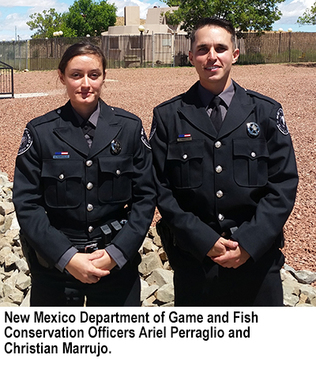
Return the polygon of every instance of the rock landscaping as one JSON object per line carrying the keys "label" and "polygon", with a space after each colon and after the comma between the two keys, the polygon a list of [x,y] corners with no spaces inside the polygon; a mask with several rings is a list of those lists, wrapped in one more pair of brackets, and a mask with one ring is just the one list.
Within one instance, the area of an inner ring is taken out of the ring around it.
{"label": "rock landscaping", "polygon": [[[29,300],[31,285],[30,271],[22,252],[19,237],[19,228],[12,201],[12,182],[10,182],[6,173],[0,172],[0,306],[7,307],[29,306]],[[141,279],[141,301],[143,307],[174,306],[173,272],[169,264],[167,256],[162,247],[161,241],[154,226],[152,225],[141,247],[142,263],[138,266]],[[304,270],[298,271],[285,264],[281,271],[284,293],[284,305],[289,307],[300,306],[316,306],[316,288],[311,285],[316,281],[316,273]]]}

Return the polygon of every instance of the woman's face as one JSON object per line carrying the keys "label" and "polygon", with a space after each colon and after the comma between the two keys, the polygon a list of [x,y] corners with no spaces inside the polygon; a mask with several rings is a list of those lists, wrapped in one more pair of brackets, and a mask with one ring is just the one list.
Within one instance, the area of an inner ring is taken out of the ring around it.
{"label": "woman's face", "polygon": [[102,86],[104,82],[106,71],[103,70],[102,61],[99,56],[92,54],[86,54],[73,57],[67,64],[64,74],[59,71],[59,76],[61,81],[66,87],[70,101],[74,109],[84,118],[88,118],[96,108],[101,92]]}

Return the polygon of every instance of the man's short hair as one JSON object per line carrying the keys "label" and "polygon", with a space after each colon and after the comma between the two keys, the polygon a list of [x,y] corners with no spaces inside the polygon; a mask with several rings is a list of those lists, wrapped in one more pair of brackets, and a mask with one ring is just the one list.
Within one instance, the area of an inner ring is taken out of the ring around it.
{"label": "man's short hair", "polygon": [[230,21],[227,20],[222,18],[214,17],[206,17],[204,18],[203,18],[198,21],[190,35],[191,45],[191,50],[195,41],[195,37],[197,30],[206,26],[215,26],[220,27],[224,29],[231,34],[231,38],[233,45],[234,48],[235,46],[235,35],[236,37],[235,29]]}

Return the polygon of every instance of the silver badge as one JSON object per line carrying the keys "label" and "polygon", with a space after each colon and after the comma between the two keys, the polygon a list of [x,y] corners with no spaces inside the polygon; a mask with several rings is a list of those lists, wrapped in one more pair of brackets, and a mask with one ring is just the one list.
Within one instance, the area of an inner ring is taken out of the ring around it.
{"label": "silver badge", "polygon": [[254,138],[258,136],[260,132],[260,128],[258,124],[254,122],[249,122],[251,123],[247,123],[247,131],[248,135],[252,138]]}
{"label": "silver badge", "polygon": [[116,140],[113,140],[111,143],[111,153],[114,155],[118,155],[121,151],[122,150],[120,142]]}
{"label": "silver badge", "polygon": [[279,108],[277,112],[276,119],[277,126],[280,132],[284,135],[288,135],[289,133],[286,123],[284,115],[283,110],[282,108]]}

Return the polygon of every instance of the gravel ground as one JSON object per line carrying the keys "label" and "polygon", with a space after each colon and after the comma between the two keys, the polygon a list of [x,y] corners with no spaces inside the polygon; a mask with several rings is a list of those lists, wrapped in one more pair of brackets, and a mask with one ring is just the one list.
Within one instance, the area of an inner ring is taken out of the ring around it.
{"label": "gravel ground", "polygon": [[[296,203],[293,211],[285,227],[286,244],[284,250],[287,263],[297,270],[307,270],[316,271],[316,244],[315,240],[316,230],[316,170],[315,163],[316,155],[315,136],[316,94],[315,86],[316,74],[315,64],[295,64],[291,65],[271,65],[233,66],[233,78],[244,87],[263,93],[279,101],[283,107],[296,152],[300,179]],[[161,102],[174,96],[186,90],[198,79],[194,68],[165,68],[155,69],[108,69],[107,80],[102,97],[108,104],[127,109],[142,118],[147,134],[150,130],[153,107]],[[14,161],[26,123],[31,119],[59,106],[65,103],[67,99],[63,86],[59,83],[56,71],[16,72],[14,78],[15,92],[16,96],[23,93],[47,93],[47,96],[9,99],[0,99],[0,114],[1,118],[0,133],[1,148],[0,165],[0,170],[7,172],[11,181],[13,179]]]}

